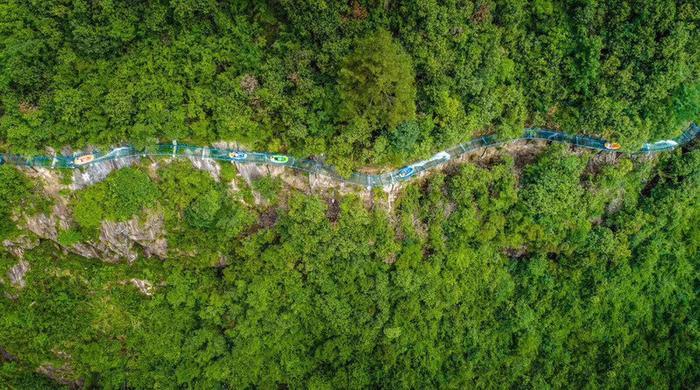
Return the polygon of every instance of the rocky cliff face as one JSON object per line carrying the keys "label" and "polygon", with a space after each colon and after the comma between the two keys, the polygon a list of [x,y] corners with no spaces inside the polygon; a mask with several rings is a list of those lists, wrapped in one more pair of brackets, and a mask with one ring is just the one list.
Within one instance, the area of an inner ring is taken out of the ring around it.
{"label": "rocky cliff face", "polygon": [[138,257],[137,249],[141,248],[145,256],[150,257],[154,256],[163,259],[167,257],[167,242],[165,238],[164,222],[162,216],[151,213],[142,221],[134,218],[125,222],[116,222],[104,221],[101,226],[99,242],[89,244],[99,251],[102,259],[110,261],[118,261],[122,259],[132,262]]}
{"label": "rocky cliff face", "polygon": [[[69,251],[82,256],[110,262],[126,261],[131,262],[136,259],[140,250],[148,257],[154,256],[163,259],[167,256],[167,244],[162,216],[149,212],[144,219],[134,218],[124,222],[103,221],[97,240],[78,243],[63,248]],[[39,214],[25,217],[24,227],[40,238],[58,242],[59,232],[70,229],[73,223],[67,199],[61,191],[70,191],[94,184],[104,179],[111,171],[137,163],[138,158],[126,158],[92,165],[82,170],[74,170],[73,175],[73,182],[69,185],[62,184],[58,171],[41,168],[27,169],[27,175],[43,182],[44,193],[54,201],[54,206],[50,214]],[[20,259],[24,249],[37,244],[25,237],[3,244]]]}
{"label": "rocky cliff face", "polygon": [[123,281],[122,284],[130,284],[138,289],[139,292],[144,295],[149,297],[153,296],[154,290],[152,283],[144,279],[140,279],[132,278],[127,281]]}
{"label": "rocky cliff face", "polygon": [[[64,246],[66,250],[85,257],[100,259],[107,262],[134,261],[140,252],[147,256],[157,257],[163,259],[167,257],[167,245],[162,217],[152,213],[141,219],[135,218],[125,222],[116,222],[104,221],[100,228],[98,239]],[[59,171],[41,168],[27,169],[26,173],[31,177],[44,183],[44,192],[55,201],[51,213],[27,216],[24,222],[25,228],[41,238],[58,242],[60,233],[74,227],[66,193],[81,189],[104,180],[112,171],[136,164],[140,161],[140,157],[136,156],[92,164],[86,167],[72,171],[72,180],[70,184],[63,184]],[[268,175],[280,177],[287,186],[308,193],[313,193],[332,198],[345,193],[358,192],[365,201],[371,202],[371,193],[356,186],[342,184],[326,176],[301,174],[280,166],[248,164],[235,164],[239,177],[250,185],[257,178]],[[218,182],[221,177],[221,162],[207,158],[206,154],[202,155],[195,153],[186,157],[195,168],[206,171]],[[158,160],[149,166],[150,174],[156,177],[158,165],[168,162],[166,158],[165,162]],[[234,144],[216,144],[221,148],[241,148]],[[21,243],[11,245],[14,251],[23,251]],[[234,193],[238,188],[235,180],[228,184]],[[259,195],[253,191],[257,204],[262,202]],[[390,195],[396,191],[389,189]]]}
{"label": "rocky cliff face", "polygon": [[205,149],[205,154],[188,154],[187,157],[195,168],[208,172],[217,183],[220,179],[220,174],[221,168],[216,160],[206,158],[208,154],[206,153],[207,149]]}
{"label": "rocky cliff face", "polygon": [[25,274],[29,271],[30,267],[28,262],[24,260],[20,260],[19,263],[12,267],[8,272],[8,277],[12,285],[20,289],[24,288],[26,286],[26,282],[24,278]]}
{"label": "rocky cliff face", "polygon": [[273,166],[252,164],[248,164],[234,163],[235,166],[239,174],[249,185],[256,179],[260,177],[268,175],[275,176],[281,176],[284,172],[284,168],[279,166]]}
{"label": "rocky cliff face", "polygon": [[57,241],[59,231],[69,229],[71,224],[71,216],[67,204],[63,199],[55,204],[51,214],[39,214],[26,218],[26,228],[41,238]]}
{"label": "rocky cliff face", "polygon": [[[140,248],[147,257],[154,256],[163,259],[167,257],[167,245],[162,216],[151,213],[143,220],[136,218],[123,222],[104,221],[101,226],[98,240],[82,242],[63,248],[69,251],[88,258],[95,258],[110,262],[118,262],[124,260],[132,263],[137,257]],[[58,242],[58,229],[65,229],[69,226],[70,216],[62,213],[68,210],[57,206],[51,215],[41,214],[27,218],[26,228],[41,238]]]}
{"label": "rocky cliff face", "polygon": [[41,374],[62,385],[72,389],[79,389],[84,387],[84,379],[76,377],[74,370],[68,362],[65,362],[62,366],[58,367],[50,363],[45,363],[39,366],[36,370],[37,373]]}
{"label": "rocky cliff face", "polygon": [[6,250],[15,257],[20,259],[24,259],[24,254],[26,250],[30,250],[38,245],[38,240],[32,239],[30,237],[22,236],[12,240],[6,240],[2,243]]}
{"label": "rocky cliff face", "polygon": [[84,168],[73,170],[73,180],[70,188],[73,190],[77,190],[92,185],[105,179],[112,171],[133,165],[140,161],[140,157],[126,157],[107,161],[92,164]]}

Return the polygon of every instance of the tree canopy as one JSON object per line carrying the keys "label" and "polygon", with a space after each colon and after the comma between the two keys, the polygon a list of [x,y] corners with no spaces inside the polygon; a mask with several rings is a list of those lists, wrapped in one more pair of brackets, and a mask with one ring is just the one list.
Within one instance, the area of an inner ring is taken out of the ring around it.
{"label": "tree canopy", "polygon": [[396,128],[400,125],[415,118],[415,97],[414,74],[410,58],[400,45],[396,43],[387,31],[381,30],[376,33],[359,41],[353,52],[345,58],[339,71],[339,119],[347,124],[348,130],[344,130],[335,142],[335,147],[347,149],[341,153],[352,155],[358,150],[369,149],[374,142],[385,143],[377,140],[378,136]]}
{"label": "tree canopy", "polygon": [[109,176],[107,180],[90,187],[78,193],[74,200],[74,211],[73,216],[80,227],[95,229],[100,226],[101,221],[105,220],[124,221],[139,213],[144,208],[153,206],[158,196],[158,192],[156,187],[148,176],[142,171],[129,168],[124,168]]}
{"label": "tree canopy", "polygon": [[[464,158],[386,192],[328,188],[321,181],[231,164],[204,167],[185,159],[134,160],[96,184],[76,190],[51,169],[0,167],[0,384],[8,388],[466,388],[696,388],[700,382],[700,272],[700,151],[695,141],[660,155],[625,157],[552,146],[543,151],[533,144]],[[672,138],[700,115],[700,5],[697,0],[614,1],[546,0],[265,1],[161,0],[141,1],[11,0],[0,5],[0,152],[46,155],[128,144],[143,148],[171,140],[208,146],[223,140],[249,150],[263,150],[333,163],[341,174],[362,168],[372,172],[425,158],[443,148],[489,133],[505,140],[521,135],[524,127],[542,127],[601,137],[634,151],[644,142]]]}
{"label": "tree canopy", "polygon": [[483,1],[322,2],[301,0],[274,2],[183,2],[159,1],[127,3],[53,0],[37,2],[22,0],[3,5],[0,20],[0,148],[32,153],[47,147],[106,145],[127,142],[140,146],[173,139],[205,145],[218,140],[238,141],[250,148],[289,152],[300,157],[324,156],[345,171],[365,164],[393,164],[413,160],[483,133],[496,133],[506,138],[521,134],[523,126],[552,127],[575,133],[596,134],[633,150],[645,141],[671,138],[700,114],[700,34],[697,3],[692,1],[621,2]]}
{"label": "tree canopy", "polygon": [[[551,148],[528,165],[507,156],[486,165],[468,163],[408,185],[388,207],[383,194],[375,193],[370,205],[355,194],[327,197],[300,193],[271,178],[247,183],[239,178],[227,185],[181,161],[162,165],[149,180],[159,191],[151,207],[163,212],[169,256],[165,261],[142,258],[133,263],[104,263],[67,254],[47,240],[23,255],[30,266],[23,289],[2,278],[0,293],[0,346],[6,353],[0,363],[0,380],[16,387],[50,386],[44,377],[88,387],[127,388],[190,387],[321,387],[325,388],[502,387],[692,387],[700,378],[696,362],[698,340],[698,241],[700,157],[698,150],[678,150],[655,162],[639,163],[623,159],[603,166],[599,156],[571,154],[562,148]],[[78,198],[98,187],[106,190],[123,177],[146,177],[139,167],[110,175],[105,182],[75,193]],[[3,249],[0,253],[0,276],[18,264],[18,259]],[[140,293],[133,280],[148,280],[151,296]]]}

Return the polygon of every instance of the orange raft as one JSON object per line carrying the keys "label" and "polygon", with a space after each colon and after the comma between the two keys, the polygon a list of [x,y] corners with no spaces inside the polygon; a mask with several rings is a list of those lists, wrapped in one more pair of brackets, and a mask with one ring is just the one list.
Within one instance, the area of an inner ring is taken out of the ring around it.
{"label": "orange raft", "polygon": [[96,157],[92,154],[87,154],[89,155],[84,155],[76,158],[74,159],[74,163],[77,165],[83,165],[93,161],[95,158]]}

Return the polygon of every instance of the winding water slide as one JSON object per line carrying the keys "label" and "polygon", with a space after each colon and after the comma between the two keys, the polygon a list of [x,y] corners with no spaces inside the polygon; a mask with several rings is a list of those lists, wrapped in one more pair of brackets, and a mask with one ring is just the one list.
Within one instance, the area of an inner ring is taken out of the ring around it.
{"label": "winding water slide", "polygon": [[679,136],[673,139],[643,144],[640,150],[631,152],[620,150],[620,145],[593,137],[574,135],[556,131],[536,128],[525,129],[523,134],[519,139],[500,140],[495,136],[481,137],[437,153],[431,158],[411,164],[397,170],[376,175],[353,173],[347,178],[338,174],[333,167],[314,160],[300,159],[285,155],[272,153],[213,148],[180,144],[174,141],[170,144],[158,144],[153,147],[140,150],[130,146],[115,148],[106,153],[95,152],[91,153],[77,153],[71,156],[37,156],[31,157],[9,154],[0,154],[0,164],[9,164],[21,166],[75,169],[111,160],[132,157],[158,156],[171,157],[193,157],[246,164],[262,164],[282,166],[310,173],[325,175],[340,182],[363,186],[368,188],[389,186],[413,178],[419,173],[442,165],[466,153],[479,149],[519,140],[542,140],[563,143],[610,153],[651,154],[672,150],[690,142],[700,135],[700,127],[693,123]]}

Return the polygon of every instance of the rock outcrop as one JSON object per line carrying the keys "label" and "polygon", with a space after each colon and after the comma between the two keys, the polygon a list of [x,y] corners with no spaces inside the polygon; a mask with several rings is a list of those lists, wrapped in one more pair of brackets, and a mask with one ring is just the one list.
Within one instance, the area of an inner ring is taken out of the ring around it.
{"label": "rock outcrop", "polygon": [[[123,222],[102,221],[98,240],[77,243],[63,248],[69,251],[88,258],[96,258],[110,262],[117,262],[125,259],[130,262],[136,259],[140,249],[146,256],[167,257],[167,247],[162,216],[151,213],[142,219],[136,218]],[[50,214],[39,214],[25,217],[25,228],[40,238],[58,242],[59,233],[70,229],[74,224],[66,197],[60,193],[64,190],[76,190],[103,180],[111,171],[138,163],[138,157],[128,157],[120,159],[98,163],[73,172],[73,181],[71,185],[62,184],[58,172],[43,168],[28,168],[26,172],[32,178],[43,180],[43,192],[54,200],[54,206]],[[7,241],[2,244],[17,257],[21,258],[25,250],[38,244],[27,237],[21,237],[13,242]]]}
{"label": "rock outcrop", "polygon": [[151,213],[142,221],[137,218],[133,218],[125,222],[119,222],[103,221],[100,231],[100,237],[98,242],[90,244],[99,251],[101,256],[104,260],[117,262],[123,259],[132,262],[137,258],[138,254],[136,250],[136,245],[140,246],[147,257],[155,256],[164,259],[167,255],[167,242],[164,236],[164,224],[162,216]]}
{"label": "rock outcrop", "polygon": [[45,239],[49,239],[56,242],[58,238],[58,232],[61,230],[66,230],[70,228],[72,219],[67,203],[68,202],[61,198],[56,198],[51,214],[37,214],[26,218],[26,228],[40,237]]}
{"label": "rock outcrop", "polygon": [[18,361],[17,357],[7,351],[2,347],[0,347],[0,362],[7,362]]}
{"label": "rock outcrop", "polygon": [[71,190],[77,190],[91,185],[104,180],[112,171],[136,164],[141,159],[137,156],[131,157],[124,157],[113,160],[101,161],[73,171],[73,181],[71,185]]}
{"label": "rock outcrop", "polygon": [[255,180],[263,176],[282,176],[285,170],[285,168],[281,166],[259,165],[257,164],[245,163],[234,163],[235,166],[238,172],[239,176],[243,178],[249,185]]}
{"label": "rock outcrop", "polygon": [[152,283],[147,280],[133,278],[122,283],[126,284],[130,284],[137,288],[142,295],[149,296],[153,296],[153,288]]}
{"label": "rock outcrop", "polygon": [[[144,254],[149,257],[154,256],[164,259],[167,255],[167,242],[165,238],[164,225],[162,216],[150,212],[143,221],[136,217],[124,222],[103,221],[98,240],[77,243],[64,248],[70,251],[87,258],[96,258],[109,262],[118,262],[124,259],[132,263],[138,256],[138,248],[142,249]],[[27,229],[41,238],[58,242],[58,231],[70,228],[70,217],[66,208],[57,205],[51,215],[40,214],[27,218]]]}
{"label": "rock outcrop", "polygon": [[70,188],[68,187],[70,186],[62,184],[59,171],[41,167],[31,167],[24,170],[25,174],[30,177],[41,181],[43,185],[43,192],[53,198],[58,197],[61,190]]}
{"label": "rock outcrop", "polygon": [[76,378],[73,368],[67,363],[60,367],[56,367],[50,363],[44,363],[37,368],[36,372],[47,377],[56,382],[62,385],[67,386],[70,388],[75,389],[83,388],[84,380],[81,378]]}
{"label": "rock outcrop", "polygon": [[38,240],[31,239],[30,237],[25,236],[21,236],[13,240],[4,240],[2,244],[6,249],[10,253],[16,258],[23,259],[25,251],[31,249],[35,247],[39,244]]}
{"label": "rock outcrop", "polygon": [[19,263],[14,266],[8,271],[7,275],[12,285],[20,290],[26,286],[25,275],[30,269],[29,263],[25,260],[20,260]]}
{"label": "rock outcrop", "polygon": [[208,155],[208,149],[202,149],[203,153],[201,154],[193,153],[195,154],[186,154],[186,156],[190,161],[195,168],[201,170],[208,172],[217,183],[220,179],[221,166],[219,164],[216,160],[210,158],[206,158]]}

